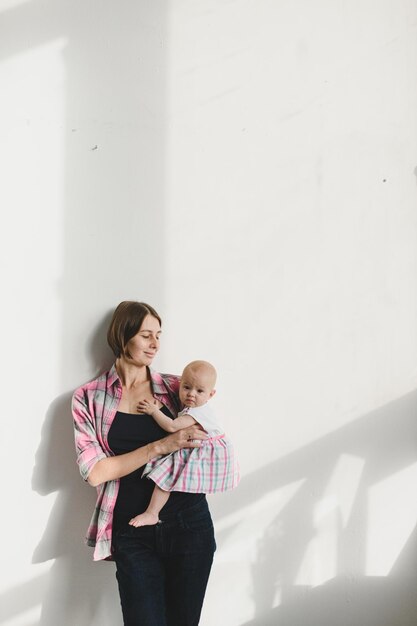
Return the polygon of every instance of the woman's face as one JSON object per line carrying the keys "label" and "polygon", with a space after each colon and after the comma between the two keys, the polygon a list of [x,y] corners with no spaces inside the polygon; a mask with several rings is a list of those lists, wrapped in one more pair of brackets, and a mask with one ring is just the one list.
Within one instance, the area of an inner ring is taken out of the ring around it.
{"label": "woman's face", "polygon": [[131,358],[126,360],[133,362],[137,365],[150,365],[159,349],[159,345],[161,332],[161,328],[158,320],[151,315],[147,315],[144,319],[141,327],[137,334],[128,342],[127,347]]}

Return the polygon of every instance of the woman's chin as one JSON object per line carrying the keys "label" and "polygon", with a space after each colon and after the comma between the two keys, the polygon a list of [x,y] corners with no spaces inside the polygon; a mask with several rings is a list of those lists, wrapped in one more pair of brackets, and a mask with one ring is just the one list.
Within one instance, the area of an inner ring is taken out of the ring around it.
{"label": "woman's chin", "polygon": [[131,363],[137,367],[141,367],[150,366],[154,360],[154,356],[150,357],[151,356],[141,355],[140,357],[136,358],[134,358],[134,357],[130,359],[130,363]]}

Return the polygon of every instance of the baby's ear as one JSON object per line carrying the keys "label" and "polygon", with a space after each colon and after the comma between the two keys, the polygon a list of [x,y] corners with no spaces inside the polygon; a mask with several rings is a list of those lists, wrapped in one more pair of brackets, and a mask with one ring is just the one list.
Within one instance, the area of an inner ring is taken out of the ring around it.
{"label": "baby's ear", "polygon": [[214,389],[210,392],[210,396],[209,396],[210,398],[214,396],[216,392],[216,389]]}

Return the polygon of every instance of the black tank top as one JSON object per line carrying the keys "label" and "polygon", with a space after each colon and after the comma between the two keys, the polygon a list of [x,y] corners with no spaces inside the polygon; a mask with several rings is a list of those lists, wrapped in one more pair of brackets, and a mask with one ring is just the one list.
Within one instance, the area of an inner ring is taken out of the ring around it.
{"label": "black tank top", "polygon": [[[167,436],[167,432],[160,428],[151,415],[126,413],[118,411],[115,416],[108,434],[108,443],[112,451],[117,455],[131,451]],[[149,503],[154,486],[153,481],[147,478],[142,478],[143,467],[120,479],[120,485],[113,518],[113,530],[115,531],[123,525],[127,524],[131,518],[145,511]],[[191,507],[206,496],[202,494],[196,494],[177,492],[172,492],[168,501],[160,513],[160,518],[169,517],[179,510]],[[167,416],[172,417],[167,407],[162,407],[161,411]]]}

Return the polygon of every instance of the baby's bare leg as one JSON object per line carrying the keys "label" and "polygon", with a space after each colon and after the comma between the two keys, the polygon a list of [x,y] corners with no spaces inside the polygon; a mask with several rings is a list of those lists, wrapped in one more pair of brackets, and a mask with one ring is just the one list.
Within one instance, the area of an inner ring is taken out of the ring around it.
{"label": "baby's bare leg", "polygon": [[149,504],[149,505],[146,511],[130,520],[129,524],[136,527],[148,525],[154,525],[158,523],[159,519],[159,513],[168,500],[170,495],[170,493],[160,489],[156,484]]}

